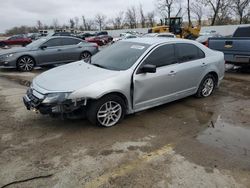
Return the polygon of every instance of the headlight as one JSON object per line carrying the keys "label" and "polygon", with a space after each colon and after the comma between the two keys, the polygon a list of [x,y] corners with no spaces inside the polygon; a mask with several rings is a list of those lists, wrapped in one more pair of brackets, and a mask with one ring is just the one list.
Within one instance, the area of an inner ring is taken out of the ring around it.
{"label": "headlight", "polygon": [[10,54],[5,55],[5,58],[8,58],[13,56],[15,54],[12,53]]}
{"label": "headlight", "polygon": [[72,93],[50,93],[49,95],[48,93],[43,101],[43,103],[49,103],[62,102],[67,99],[67,97]]}

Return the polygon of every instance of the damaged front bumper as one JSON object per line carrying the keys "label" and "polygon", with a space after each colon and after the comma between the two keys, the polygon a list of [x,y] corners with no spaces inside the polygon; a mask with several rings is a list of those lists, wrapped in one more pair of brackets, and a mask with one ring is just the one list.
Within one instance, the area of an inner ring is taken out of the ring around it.
{"label": "damaged front bumper", "polygon": [[46,96],[43,95],[33,89],[29,88],[26,94],[23,98],[23,102],[27,109],[28,110],[33,110],[38,111],[42,114],[74,114],[72,113],[81,111],[81,113],[85,111],[86,111],[87,99],[82,99],[76,100],[66,99],[63,101],[56,101],[52,103],[44,103],[43,101],[45,100]]}

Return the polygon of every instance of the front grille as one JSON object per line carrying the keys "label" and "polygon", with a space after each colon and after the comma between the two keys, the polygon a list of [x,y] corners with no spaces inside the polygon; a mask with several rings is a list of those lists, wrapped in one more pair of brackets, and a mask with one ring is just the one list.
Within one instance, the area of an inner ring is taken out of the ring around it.
{"label": "front grille", "polygon": [[27,95],[29,99],[30,99],[33,106],[35,107],[39,105],[40,103],[41,105],[42,100],[33,95],[33,91],[30,87],[27,92]]}

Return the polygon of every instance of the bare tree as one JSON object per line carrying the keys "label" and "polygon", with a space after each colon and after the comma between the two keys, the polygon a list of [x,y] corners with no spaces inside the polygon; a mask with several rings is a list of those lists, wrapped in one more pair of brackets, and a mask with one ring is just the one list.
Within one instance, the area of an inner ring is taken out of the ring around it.
{"label": "bare tree", "polygon": [[203,15],[203,11],[204,7],[202,1],[199,0],[197,1],[194,3],[194,1],[191,5],[191,11],[195,16],[197,20],[198,24],[199,25],[203,24],[201,22]]}
{"label": "bare tree", "polygon": [[212,18],[211,25],[214,25],[220,9],[221,5],[221,0],[204,0],[205,5],[211,8],[213,13],[212,14]]}
{"label": "bare tree", "polygon": [[139,7],[140,17],[141,27],[144,28],[146,23],[146,20],[143,9],[141,3]]}
{"label": "bare tree", "polygon": [[86,22],[87,24],[87,30],[89,30],[89,31],[94,29],[95,24],[95,20],[89,19],[88,18]]}
{"label": "bare tree", "polygon": [[157,7],[163,15],[167,15],[168,18],[170,18],[171,14],[173,8],[174,0],[157,0]]}
{"label": "bare tree", "polygon": [[82,21],[84,30],[87,30],[87,24],[84,14],[82,17]]}
{"label": "bare tree", "polygon": [[52,24],[53,28],[56,29],[59,27],[59,24],[57,19],[53,19]]}
{"label": "bare tree", "polygon": [[249,8],[249,6],[250,0],[233,0],[233,9],[238,17],[239,17],[239,23],[241,24],[243,20],[244,16],[248,15],[247,14],[247,8]]}
{"label": "bare tree", "polygon": [[95,17],[95,22],[96,22],[98,26],[100,31],[102,30],[105,24],[106,16],[102,14],[97,14]]}
{"label": "bare tree", "polygon": [[119,12],[119,13],[116,17],[112,19],[112,22],[114,29],[121,29],[122,28],[123,16],[123,12]]}
{"label": "bare tree", "polygon": [[215,20],[216,25],[220,25],[231,24],[232,22],[231,15],[232,17],[232,0],[221,0],[220,8],[218,13],[216,21]]}
{"label": "bare tree", "polygon": [[148,26],[149,27],[153,27],[155,22],[155,14],[152,10],[152,12],[148,12],[147,14]]}
{"label": "bare tree", "polygon": [[136,28],[137,26],[137,21],[136,8],[133,6],[129,8],[127,8],[126,15],[127,22],[129,23],[130,28]]}
{"label": "bare tree", "polygon": [[246,15],[244,17],[243,15],[242,23],[246,23],[244,24],[250,23],[250,7],[249,7]]}
{"label": "bare tree", "polygon": [[41,30],[43,25],[41,21],[39,19],[37,22],[37,26],[38,30]]}
{"label": "bare tree", "polygon": [[69,20],[70,26],[70,27],[72,30],[75,26],[75,23],[73,19],[71,19]]}
{"label": "bare tree", "polygon": [[78,17],[74,17],[75,27],[78,28],[79,26],[79,18]]}
{"label": "bare tree", "polygon": [[190,8],[190,0],[187,0],[187,6],[188,20],[188,25],[191,26],[192,26],[191,17],[190,11],[191,13]]}
{"label": "bare tree", "polygon": [[176,13],[175,16],[178,17],[183,17],[184,15],[184,13],[182,13],[182,5],[183,7],[182,2],[183,4],[182,0],[175,0],[175,4],[178,5],[173,7],[176,9]]}

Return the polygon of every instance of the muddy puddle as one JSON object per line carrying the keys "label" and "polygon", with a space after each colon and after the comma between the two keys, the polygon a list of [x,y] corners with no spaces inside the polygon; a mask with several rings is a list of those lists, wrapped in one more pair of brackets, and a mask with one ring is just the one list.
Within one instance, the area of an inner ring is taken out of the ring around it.
{"label": "muddy puddle", "polygon": [[239,156],[250,156],[250,128],[243,125],[237,125],[231,124],[222,119],[221,116],[218,116],[218,119],[210,126],[205,130],[198,135],[197,137],[198,141],[204,144],[222,149],[228,153]]}

